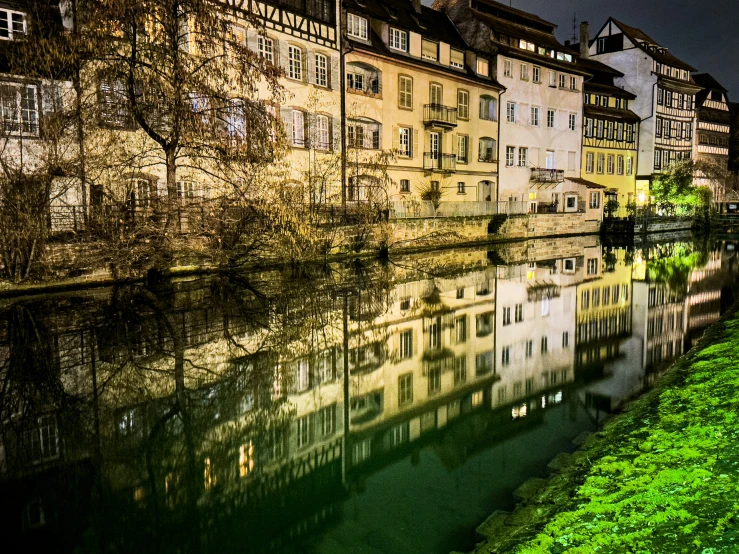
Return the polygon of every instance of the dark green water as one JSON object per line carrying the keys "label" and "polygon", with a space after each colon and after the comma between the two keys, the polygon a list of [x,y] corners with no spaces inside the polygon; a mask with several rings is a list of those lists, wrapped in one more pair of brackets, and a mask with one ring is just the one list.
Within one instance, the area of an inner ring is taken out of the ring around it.
{"label": "dark green water", "polygon": [[643,390],[733,304],[737,260],[734,242],[677,242],[625,249],[603,248],[594,237],[530,244],[517,249],[446,251],[392,260],[258,273],[219,275],[0,301],[0,513],[9,551],[183,553],[272,552],[361,553],[439,553],[473,548],[476,528],[492,511],[514,507],[513,491],[530,477],[545,477],[552,457],[575,448],[572,441]]}

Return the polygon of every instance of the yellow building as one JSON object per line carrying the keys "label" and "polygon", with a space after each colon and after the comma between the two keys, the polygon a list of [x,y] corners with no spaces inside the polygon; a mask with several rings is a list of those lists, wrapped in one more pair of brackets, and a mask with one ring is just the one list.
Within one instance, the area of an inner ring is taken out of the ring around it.
{"label": "yellow building", "polygon": [[[347,6],[347,33],[352,51],[346,56],[347,125],[348,149],[392,150],[394,157],[388,173],[389,180],[388,195],[396,210],[418,209],[418,200],[435,197],[448,209],[481,210],[489,207],[478,203],[497,199],[499,95],[503,88],[492,76],[492,59],[469,48],[447,16],[415,2],[395,4],[375,2],[349,2]],[[350,153],[349,200],[364,200],[371,188],[370,177],[362,174],[362,161],[353,167]]]}
{"label": "yellow building", "polygon": [[623,76],[620,72],[592,59],[582,58],[577,62],[594,75],[584,83],[584,129],[582,163],[582,174],[584,178],[606,187],[606,201],[616,199],[619,207],[623,211],[628,203],[644,202],[636,188],[636,175],[639,128],[639,118],[632,110],[632,102],[636,99],[635,95],[614,85],[614,78]]}

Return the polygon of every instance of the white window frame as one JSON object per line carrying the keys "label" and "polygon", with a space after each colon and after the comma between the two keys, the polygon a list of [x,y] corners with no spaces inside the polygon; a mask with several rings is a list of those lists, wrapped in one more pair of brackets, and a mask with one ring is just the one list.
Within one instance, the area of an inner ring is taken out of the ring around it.
{"label": "white window frame", "polygon": [[513,71],[512,69],[513,65],[512,60],[506,59],[504,62],[504,77],[507,77],[512,78],[513,76]]}
{"label": "white window frame", "polygon": [[292,146],[305,147],[305,113],[300,110],[292,110]]}
{"label": "white window frame", "polygon": [[476,72],[478,75],[489,76],[489,60],[478,56],[476,62]]}
{"label": "white window frame", "polygon": [[457,94],[458,114],[458,118],[460,119],[469,120],[469,102],[470,96],[469,91],[462,89],[458,89]]}
{"label": "white window frame", "polygon": [[515,163],[515,150],[516,150],[515,146],[506,146],[506,166],[509,167],[514,167]]}
{"label": "white window frame", "polygon": [[260,57],[264,59],[273,64],[274,64],[274,39],[263,35],[259,35],[257,40],[258,48],[258,53]]}
{"label": "white window frame", "polygon": [[405,31],[391,27],[389,30],[389,39],[388,43],[390,48],[396,50],[404,52],[408,52],[408,35],[407,31]]}
{"label": "white window frame", "polygon": [[[2,88],[2,97],[0,97],[0,118],[6,134],[30,136],[38,136],[39,130],[38,90],[36,85],[6,82],[0,84]],[[28,105],[30,100],[32,104]]]}
{"label": "white window frame", "polygon": [[[459,50],[454,49],[452,48],[451,50],[452,56],[450,58],[450,67],[456,68],[459,69],[464,69],[464,52]],[[458,63],[454,61],[454,57],[453,54],[456,52],[462,55],[462,63]]]}
{"label": "white window frame", "polygon": [[412,128],[402,126],[398,128],[398,139],[399,151],[397,155],[407,157],[412,157],[412,137],[413,133]]}
{"label": "white window frame", "polygon": [[541,110],[539,106],[532,106],[531,109],[531,120],[530,122],[531,126],[538,127],[540,126],[540,116]]}
{"label": "white window frame", "polygon": [[364,40],[368,40],[368,19],[352,13],[347,13],[347,35],[354,38],[358,38]]}
{"label": "white window frame", "polygon": [[528,163],[528,147],[519,147],[518,154],[518,167],[527,167]]}
{"label": "white window frame", "polygon": [[524,63],[522,63],[520,67],[520,80],[527,81],[529,80],[529,65]]}
{"label": "white window frame", "polygon": [[552,109],[548,109],[547,112],[547,128],[552,128],[552,129],[556,127],[556,111]]}
{"label": "white window frame", "polygon": [[303,80],[303,51],[300,47],[293,45],[288,45],[288,60],[287,77],[294,80],[301,81]]}
{"label": "white window frame", "polygon": [[532,74],[533,82],[538,84],[541,83],[541,67],[537,66],[533,66],[533,70]]}
{"label": "white window frame", "polygon": [[315,131],[316,140],[315,149],[322,150],[330,150],[330,121],[328,116],[319,113],[315,118]]}
{"label": "white window frame", "polygon": [[315,84],[322,87],[328,87],[328,58],[325,54],[316,53],[315,56]]}
{"label": "white window frame", "polygon": [[[403,75],[399,75],[398,79],[399,87],[398,86],[399,96],[398,101],[399,107],[406,109],[413,109],[413,79],[409,76]],[[405,82],[409,83],[409,89],[404,90],[403,85],[401,84]]]}
{"label": "white window frame", "polygon": [[586,155],[586,173],[590,173],[590,174],[594,173],[595,166],[595,156],[593,152],[587,152]]}
{"label": "white window frame", "polygon": [[[7,27],[4,29],[0,28],[0,40],[14,40],[16,34],[27,35],[27,14],[23,12],[6,9],[0,9],[0,18],[5,15]],[[15,15],[21,16],[22,30],[16,30],[15,31],[13,17]],[[2,35],[3,32],[7,33],[7,37]]]}
{"label": "white window frame", "polygon": [[574,113],[570,113],[568,119],[568,126],[569,130],[574,131],[578,130],[577,129],[577,115]]}
{"label": "white window frame", "polygon": [[507,110],[506,114],[508,123],[513,123],[513,124],[517,123],[517,106],[516,102],[509,101],[507,104]]}

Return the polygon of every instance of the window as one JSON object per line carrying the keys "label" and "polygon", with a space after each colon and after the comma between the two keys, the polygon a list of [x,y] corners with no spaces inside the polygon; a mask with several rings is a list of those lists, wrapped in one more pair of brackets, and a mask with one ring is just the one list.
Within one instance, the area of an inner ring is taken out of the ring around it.
{"label": "window", "polygon": [[550,69],[549,74],[549,86],[552,87],[556,87],[556,72]]}
{"label": "window", "polygon": [[548,337],[544,336],[541,339],[541,347],[540,349],[542,354],[544,354],[548,353]]}
{"label": "window", "polygon": [[156,187],[155,183],[148,179],[134,179],[131,184],[132,191],[136,196],[136,206],[146,208],[151,206],[156,197]]}
{"label": "window", "polygon": [[624,156],[620,154],[617,158],[617,174],[620,175],[624,175]]}
{"label": "window", "polygon": [[584,309],[589,309],[590,305],[590,290],[586,290],[582,292],[581,297],[581,308]]}
{"label": "window", "polygon": [[194,199],[203,196],[201,191],[195,182],[191,181],[177,181],[177,196],[179,201],[184,202],[193,201]]}
{"label": "window", "polygon": [[523,304],[517,304],[515,307],[515,322],[518,323],[523,321]]}
{"label": "window", "polygon": [[531,358],[533,355],[533,340],[528,340],[525,345],[525,354],[526,358]]}
{"label": "window", "polygon": [[324,115],[317,115],[315,119],[316,126],[315,129],[315,133],[316,145],[311,145],[320,150],[328,150],[330,147],[329,118]]}
{"label": "window", "polygon": [[409,403],[413,401],[413,392],[412,388],[413,384],[413,373],[406,373],[408,374],[401,375],[398,380],[398,399],[399,407]]}
{"label": "window", "polygon": [[410,191],[410,180],[408,179],[401,179],[400,182],[400,192],[403,193],[409,193]]}
{"label": "window", "polygon": [[430,104],[439,106],[443,104],[443,88],[441,84],[435,83],[431,83],[429,91],[429,98]]}
{"label": "window", "polygon": [[588,137],[593,137],[594,135],[594,120],[591,118],[587,118],[586,121],[586,125],[585,136]]}
{"label": "window", "polygon": [[347,88],[351,91],[364,92],[365,84],[365,75],[362,73],[357,73],[352,72],[347,74]]}
{"label": "window", "polygon": [[599,174],[603,174],[605,169],[605,155],[603,154],[598,154],[597,161],[597,173]]}
{"label": "window", "polygon": [[562,88],[566,88],[567,82],[567,76],[563,74],[560,74],[559,77],[559,87]]}
{"label": "window", "polygon": [[[130,113],[128,109],[126,90],[122,81],[103,79],[100,83],[101,121],[106,124],[118,127],[123,127],[130,123]],[[17,97],[19,88],[4,84],[0,89],[0,99],[2,103],[3,121],[6,129],[12,132],[16,132],[20,129],[17,122],[18,116]],[[193,108],[196,113],[202,111],[204,119],[208,108],[207,99],[203,98],[193,99]]]}
{"label": "window", "polygon": [[577,123],[577,118],[576,114],[572,113],[570,113],[568,119],[568,126],[569,130],[574,131],[576,131]]}
{"label": "window", "polygon": [[577,159],[577,153],[574,151],[568,151],[568,163],[567,170],[570,171],[576,171]]}
{"label": "window", "polygon": [[305,135],[305,120],[304,113],[299,110],[292,110],[292,144],[295,146],[306,146]]}
{"label": "window", "polygon": [[592,259],[588,259],[587,262],[587,274],[590,275],[597,275],[598,271],[598,259],[594,258]]}
{"label": "window", "polygon": [[478,57],[477,59],[476,70],[477,74],[485,76],[489,76],[489,64],[488,60],[484,58]]}
{"label": "window", "polygon": [[413,86],[412,78],[405,76],[400,75],[399,78],[399,107],[409,109],[413,109],[413,96],[412,92]]}
{"label": "window", "polygon": [[401,359],[409,359],[413,357],[413,330],[407,330],[400,333],[400,355]]}
{"label": "window", "polygon": [[463,119],[469,119],[469,91],[459,89],[457,94],[458,112],[458,118]]}
{"label": "window", "polygon": [[[297,419],[297,448],[303,448],[309,445],[312,440],[312,414],[310,414]],[[251,450],[253,457],[253,447],[252,445]]]}
{"label": "window", "polygon": [[600,193],[598,192],[591,192],[589,198],[589,205],[590,209],[598,209],[600,206]]}
{"label": "window", "polygon": [[328,63],[327,56],[320,54],[315,54],[315,81],[316,85],[324,87],[328,87]]}
{"label": "window", "polygon": [[[454,323],[456,344],[460,344],[465,343],[467,339],[467,316],[462,316],[456,318]],[[460,290],[463,298],[464,296],[464,289],[457,290],[459,298]]]}
{"label": "window", "polygon": [[[254,452],[254,446],[252,440],[247,443],[243,444],[239,447],[239,477],[246,477],[253,470],[255,465]],[[298,432],[299,430],[298,443],[301,447],[301,439],[300,432],[302,431],[307,433],[307,426],[301,427],[298,421]]]}
{"label": "window", "polygon": [[536,83],[541,83],[541,68],[537,66],[533,66],[533,82]]}
{"label": "window", "polygon": [[259,35],[257,41],[258,39],[258,52],[259,56],[269,62],[274,64],[274,42],[272,38],[267,37]]}
{"label": "window", "polygon": [[464,67],[464,52],[456,49],[451,49],[450,66],[454,68],[463,69]]}
{"label": "window", "polygon": [[511,60],[505,60],[504,67],[504,76],[512,78],[513,74],[513,65]]}
{"label": "window", "polygon": [[503,310],[503,326],[506,326],[511,324],[511,308],[509,307],[504,307]]}
{"label": "window", "polygon": [[517,106],[515,102],[507,102],[507,123],[517,123]]}
{"label": "window", "polygon": [[366,18],[350,13],[347,16],[347,34],[352,37],[367,40],[368,38],[368,22]]}
{"label": "window", "polygon": [[594,153],[592,152],[587,152],[586,155],[586,173],[593,173],[594,171]]}
{"label": "window", "polygon": [[515,147],[511,146],[507,146],[506,149],[506,167],[510,167],[514,166],[515,152]]}
{"label": "window", "polygon": [[528,81],[529,79],[529,68],[528,64],[521,64],[520,71],[520,79],[523,80]]}
{"label": "window", "polygon": [[302,80],[302,63],[303,65],[302,51],[299,47],[290,45],[288,47],[288,69],[287,74],[288,78],[296,80]]}
{"label": "window", "polygon": [[547,127],[550,128],[554,128],[555,126],[555,110],[549,109],[547,111]]}
{"label": "window", "polygon": [[571,76],[570,79],[570,89],[574,91],[575,90],[577,90],[577,78],[573,76]]}
{"label": "window", "polygon": [[25,438],[27,443],[29,460],[34,463],[39,463],[59,458],[60,450],[57,423],[53,416],[45,416],[38,419],[36,428],[28,431]]}
{"label": "window", "polygon": [[421,55],[423,59],[427,59],[435,61],[438,61],[439,43],[425,39],[422,39],[422,50]]}
{"label": "window", "polygon": [[13,40],[17,35],[26,35],[26,15],[25,13],[2,9],[0,12],[0,39],[8,39]]}
{"label": "window", "polygon": [[454,385],[456,386],[465,383],[467,375],[466,368],[466,356],[462,355],[455,358],[454,373]]}
{"label": "window", "polygon": [[626,174],[628,175],[632,175],[633,173],[633,158],[629,155],[626,159]]}
{"label": "window", "polygon": [[318,427],[322,437],[327,437],[333,435],[336,431],[336,404],[331,405],[320,409],[318,413]]}
{"label": "window", "polygon": [[465,183],[463,182],[458,182],[458,194],[462,194],[462,195],[466,194],[465,185]]}
{"label": "window", "polygon": [[[484,95],[480,97],[479,114],[480,119],[493,121],[497,121],[498,117],[497,99],[490,96]],[[514,118],[515,116],[515,106],[514,108]]]}
{"label": "window", "polygon": [[[5,84],[0,86],[0,107],[2,111],[2,118],[5,131],[11,133],[21,133],[31,135],[38,135],[38,127],[37,90],[34,85],[13,85]],[[126,120],[128,112],[123,103],[112,104],[112,102],[119,102],[125,98],[120,90],[121,96],[117,98],[110,97],[111,103],[106,105],[104,97],[103,102],[104,119],[106,108],[110,105],[110,114],[113,118],[121,120],[121,124]],[[117,124],[117,121],[109,121],[105,122],[112,122]]]}
{"label": "window", "polygon": [[536,106],[532,106],[531,109],[531,125],[537,127],[540,125],[540,108]]}
{"label": "window", "polygon": [[615,156],[612,154],[608,154],[607,161],[607,173],[610,175],[614,174],[615,162]]}
{"label": "window", "polygon": [[407,127],[399,127],[398,129],[399,137],[398,146],[399,144],[398,153],[400,156],[411,157],[412,155],[412,144],[411,139],[412,133],[412,129]]}
{"label": "window", "polygon": [[469,136],[465,135],[459,135],[457,139],[458,142],[457,147],[457,161],[460,163],[467,163],[469,160]]}
{"label": "window", "polygon": [[522,147],[519,148],[518,166],[521,167],[527,167],[528,152],[528,148]]}
{"label": "window", "polygon": [[510,364],[510,347],[507,346],[502,348],[502,353],[501,360],[503,367],[509,366]]}
{"label": "window", "polygon": [[396,50],[407,52],[408,48],[408,32],[393,28],[390,28],[389,37],[389,47]]}
{"label": "window", "polygon": [[569,346],[569,332],[565,331],[562,335],[562,347],[564,348],[568,348]]}

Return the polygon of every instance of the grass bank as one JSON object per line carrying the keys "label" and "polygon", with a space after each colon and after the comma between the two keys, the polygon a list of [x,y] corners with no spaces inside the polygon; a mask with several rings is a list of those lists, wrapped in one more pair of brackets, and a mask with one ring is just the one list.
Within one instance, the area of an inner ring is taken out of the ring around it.
{"label": "grass bank", "polygon": [[490,538],[478,547],[476,552],[517,553],[591,553],[595,552],[664,553],[698,552],[703,554],[739,552],[739,314],[734,312],[710,329],[697,348],[676,363],[656,389],[631,405],[628,411],[613,420],[600,432],[594,435],[545,483],[531,494],[528,501],[511,515],[495,515],[479,529]]}

